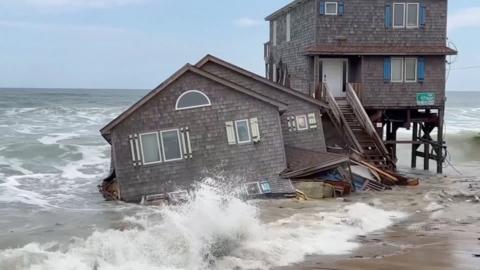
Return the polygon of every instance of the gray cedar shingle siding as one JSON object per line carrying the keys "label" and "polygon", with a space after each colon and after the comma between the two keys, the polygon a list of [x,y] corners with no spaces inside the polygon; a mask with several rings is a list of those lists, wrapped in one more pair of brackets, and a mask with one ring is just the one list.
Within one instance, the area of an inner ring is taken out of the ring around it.
{"label": "gray cedar shingle siding", "polygon": [[[209,174],[218,175],[225,174],[225,181],[229,181],[238,177],[245,181],[260,181],[267,178],[272,181],[272,188],[274,192],[292,191],[288,181],[278,180],[278,174],[286,168],[286,162],[278,108],[252,97],[233,90],[223,85],[192,72],[186,72],[165,89],[134,112],[112,129],[111,135],[117,178],[120,184],[123,201],[139,201],[142,195],[162,193],[170,191],[176,187],[188,187],[195,180],[200,180]],[[193,150],[193,159],[158,164],[147,166],[134,167],[132,163],[128,136],[131,134],[178,128],[186,126],[190,128],[191,141]],[[250,118],[258,117],[262,140],[259,144],[237,145],[228,145],[224,122]],[[175,101],[185,91],[193,89],[203,91],[212,100],[212,106],[203,108],[181,111],[175,111]]]}
{"label": "gray cedar shingle siding", "polygon": [[435,106],[442,106],[444,100],[442,100],[445,95],[445,56],[431,56],[425,57],[426,65],[424,82],[408,83],[401,83],[385,82],[383,76],[383,71],[384,57],[367,56],[363,58],[363,69],[362,80],[365,90],[363,101],[365,107],[383,108],[416,107],[416,94],[419,92],[432,92],[436,94]]}
{"label": "gray cedar shingle siding", "polygon": [[[291,146],[308,149],[315,151],[326,151],[323,126],[322,124],[321,117],[320,106],[310,103],[286,93],[280,91],[272,87],[258,81],[249,78],[222,66],[212,62],[208,62],[201,68],[204,70],[249,89],[251,89],[266,96],[272,97],[284,103],[288,104],[287,111],[281,115],[284,143]],[[287,117],[295,115],[305,115],[309,113],[316,113],[317,124],[318,128],[305,131],[296,131],[292,132],[288,130],[288,126]]]}
{"label": "gray cedar shingle siding", "polygon": [[[309,89],[313,88],[312,82],[313,76],[312,64],[310,58],[303,54],[303,49],[315,44],[315,23],[316,5],[315,1],[305,1],[305,3],[295,7],[290,10],[291,15],[291,42],[285,42],[286,38],[286,15],[277,18],[277,46],[271,47],[271,51],[274,62],[278,63],[281,59],[287,66],[290,76],[291,88],[309,94]],[[271,45],[272,43],[273,23],[270,23],[271,33]]]}
{"label": "gray cedar shingle siding", "polygon": [[[287,65],[291,78],[291,87],[307,94],[313,92],[314,82],[313,57],[306,54],[308,48],[320,48],[324,46],[382,46],[386,45],[408,47],[430,46],[445,47],[447,39],[447,20],[448,0],[401,1],[379,0],[344,0],[345,11],[343,16],[334,16],[320,15],[318,4],[326,1],[312,0],[295,1],[296,5],[284,9],[267,18],[270,22],[271,34],[270,33],[271,56],[270,63],[277,63],[281,61]],[[442,106],[445,89],[445,56],[426,56],[426,74],[424,83],[411,83],[407,84],[385,83],[383,79],[383,57],[365,56],[360,59],[356,56],[349,57],[350,63],[350,82],[359,82],[364,83],[364,94],[363,100],[368,108],[395,108],[416,107],[416,92],[435,92],[437,96],[436,106]],[[404,2],[420,3],[426,7],[426,24],[424,28],[406,29],[385,28],[385,6],[394,2]],[[285,42],[286,16],[287,12],[291,12],[291,42]],[[272,45],[272,33],[273,21],[277,21],[277,46]],[[353,59],[358,65],[351,64]],[[384,52],[384,56],[389,56],[388,52]],[[428,55],[419,53],[415,56]],[[344,57],[339,54],[337,57]]]}
{"label": "gray cedar shingle siding", "polygon": [[[317,44],[339,43],[335,38],[342,36],[347,39],[340,44],[362,45],[387,44],[404,45],[408,46],[415,45],[436,45],[445,46],[446,36],[447,14],[447,0],[398,1],[382,0],[344,0],[345,6],[345,12],[343,16],[326,16],[320,15],[317,11],[317,33],[316,31]],[[392,4],[393,2],[404,3],[420,3],[426,5],[426,27],[423,29],[385,29],[385,7],[387,3]]]}

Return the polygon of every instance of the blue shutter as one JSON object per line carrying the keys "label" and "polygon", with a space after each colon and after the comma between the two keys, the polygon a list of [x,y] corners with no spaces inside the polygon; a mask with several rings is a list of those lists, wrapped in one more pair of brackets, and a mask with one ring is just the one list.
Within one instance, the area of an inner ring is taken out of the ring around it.
{"label": "blue shutter", "polygon": [[341,16],[343,16],[345,11],[345,6],[343,1],[341,1],[338,5],[338,14]]}
{"label": "blue shutter", "polygon": [[320,1],[319,5],[319,9],[320,15],[325,15],[325,3],[324,1]]}
{"label": "blue shutter", "polygon": [[385,57],[384,62],[384,81],[387,82],[391,81],[391,58],[389,57]]}
{"label": "blue shutter", "polygon": [[420,21],[419,23],[421,28],[424,28],[426,24],[426,6],[422,4],[420,7],[419,14],[419,21]]}
{"label": "blue shutter", "polygon": [[393,24],[392,19],[392,6],[391,4],[387,4],[385,7],[385,28],[389,29],[390,27],[391,29]]}
{"label": "blue shutter", "polygon": [[418,61],[417,66],[418,76],[418,80],[419,82],[423,82],[425,79],[425,58],[423,57],[419,57],[417,61]]}

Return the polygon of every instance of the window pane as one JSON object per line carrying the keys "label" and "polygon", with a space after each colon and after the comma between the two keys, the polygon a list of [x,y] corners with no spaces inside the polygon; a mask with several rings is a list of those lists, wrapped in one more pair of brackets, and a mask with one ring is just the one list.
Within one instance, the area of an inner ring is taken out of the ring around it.
{"label": "window pane", "polygon": [[143,153],[143,163],[145,164],[157,162],[161,161],[161,158],[159,148],[157,133],[151,133],[153,134],[149,134],[141,135],[141,142]]}
{"label": "window pane", "polygon": [[207,97],[203,93],[194,91],[196,92],[191,91],[193,92],[188,92],[179,98],[178,102],[177,103],[177,109],[180,109],[194,107],[206,106],[210,105],[210,102]]}
{"label": "window pane", "polygon": [[401,59],[392,59],[391,63],[392,65],[392,81],[396,82],[403,81],[403,60]]}
{"label": "window pane", "polygon": [[177,129],[173,131],[161,132],[162,137],[163,147],[166,161],[171,160],[180,159],[182,158],[179,139],[178,133]]}
{"label": "window pane", "polygon": [[403,27],[404,25],[405,4],[394,4],[394,26],[397,27]]}
{"label": "window pane", "polygon": [[417,67],[417,60],[415,59],[405,59],[405,77],[406,81],[416,81]]}
{"label": "window pane", "polygon": [[247,120],[236,121],[236,126],[238,141],[239,143],[246,142],[250,142],[250,134]]}
{"label": "window pane", "polygon": [[418,25],[418,4],[408,4],[407,7],[407,26],[410,27],[417,27]]}
{"label": "window pane", "polygon": [[337,4],[335,3],[326,3],[326,14],[336,14],[337,12]]}
{"label": "window pane", "polygon": [[299,118],[298,116],[296,120],[297,122],[297,129],[299,130],[303,130],[308,129],[307,120],[306,121],[306,116],[299,116]]}

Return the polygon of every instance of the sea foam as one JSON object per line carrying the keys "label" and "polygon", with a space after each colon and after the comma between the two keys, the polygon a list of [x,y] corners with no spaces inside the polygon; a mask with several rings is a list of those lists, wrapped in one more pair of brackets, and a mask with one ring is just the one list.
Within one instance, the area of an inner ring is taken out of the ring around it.
{"label": "sea foam", "polygon": [[349,205],[334,212],[319,212],[299,213],[290,217],[267,223],[261,222],[259,215],[262,210],[254,204],[242,201],[228,193],[222,192],[210,184],[202,184],[185,205],[160,208],[145,208],[136,215],[125,219],[121,230],[96,231],[86,239],[77,239],[66,246],[52,243],[43,245],[32,243],[22,248],[0,251],[0,269],[67,270],[77,270],[184,269],[269,269],[273,267],[283,266],[302,261],[307,254],[343,254],[351,252],[360,245],[353,240],[358,236],[386,228],[406,215],[399,212],[391,212],[379,209],[360,203]]}

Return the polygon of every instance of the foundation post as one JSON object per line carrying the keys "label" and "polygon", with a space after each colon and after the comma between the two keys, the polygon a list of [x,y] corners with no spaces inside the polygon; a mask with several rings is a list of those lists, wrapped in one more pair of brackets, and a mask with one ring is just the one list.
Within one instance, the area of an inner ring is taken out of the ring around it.
{"label": "foundation post", "polygon": [[424,170],[428,171],[429,170],[430,154],[430,145],[428,141],[427,140],[428,135],[426,131],[427,128],[425,126],[423,131],[424,133],[424,134],[423,138],[426,140],[424,144]]}
{"label": "foundation post", "polygon": [[417,166],[417,153],[418,145],[414,143],[417,142],[418,138],[418,123],[415,123],[414,121],[413,125],[412,138],[412,142],[413,140],[414,144],[412,144],[411,162],[411,166],[412,168],[416,168]]}
{"label": "foundation post", "polygon": [[444,136],[443,132],[444,120],[444,110],[443,108],[438,110],[439,118],[438,128],[437,143],[438,143],[437,148],[437,173],[442,175],[443,171],[443,148]]}

